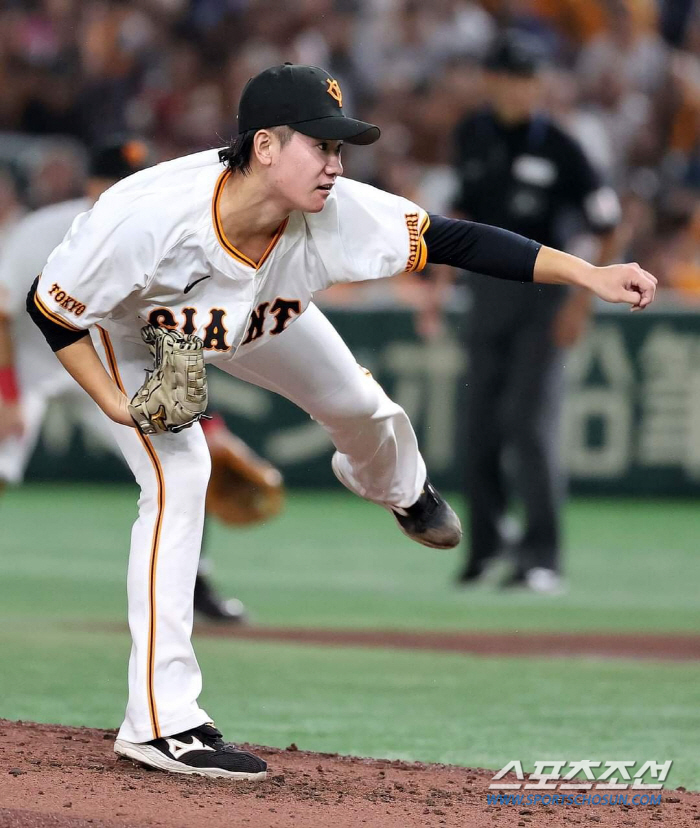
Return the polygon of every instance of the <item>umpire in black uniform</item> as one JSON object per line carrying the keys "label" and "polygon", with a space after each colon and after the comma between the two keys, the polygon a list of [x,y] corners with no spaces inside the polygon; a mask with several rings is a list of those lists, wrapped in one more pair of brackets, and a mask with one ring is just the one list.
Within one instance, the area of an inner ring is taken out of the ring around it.
{"label": "umpire in black uniform", "polygon": [[[560,505],[563,489],[557,457],[564,351],[585,329],[590,300],[587,295],[570,293],[564,287],[545,285],[540,287],[468,274],[473,301],[463,331],[468,358],[464,427],[461,452],[470,514],[470,549],[458,581],[465,583],[479,579],[487,563],[504,549],[503,524],[513,495],[523,509],[523,533],[513,545],[514,568],[503,585],[523,585],[541,593],[560,591]],[[567,216],[578,212],[592,232],[602,235],[598,265],[607,263],[613,252],[614,232],[620,211],[615,191],[603,185],[578,143],[538,109],[540,56],[536,42],[521,33],[507,32],[498,38],[486,61],[490,107],[466,118],[456,129],[456,163],[460,186],[454,209],[457,216],[511,230],[549,246],[567,249]]]}

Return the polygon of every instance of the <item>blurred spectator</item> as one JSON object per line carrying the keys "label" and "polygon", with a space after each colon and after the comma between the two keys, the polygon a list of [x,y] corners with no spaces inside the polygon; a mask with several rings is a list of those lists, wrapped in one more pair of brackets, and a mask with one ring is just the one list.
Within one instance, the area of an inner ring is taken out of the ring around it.
{"label": "blurred spectator", "polygon": [[[676,53],[673,57],[671,65],[672,88],[668,96],[671,107],[668,111],[668,136],[661,157],[666,172],[682,185],[693,188],[697,191],[700,187],[700,36],[699,34],[697,54]],[[699,32],[700,30],[700,14],[698,14]]]}
{"label": "blurred spectator", "polygon": [[667,48],[655,27],[657,23],[654,4],[651,0],[610,0],[608,5],[607,28],[582,48],[577,63],[577,75],[582,81],[584,93],[594,98],[605,96],[605,87],[613,80],[624,84],[626,88],[633,89],[643,93],[651,93],[658,89],[664,79],[668,56]]}
{"label": "blurred spectator", "polygon": [[368,9],[374,5],[374,13],[367,14],[356,45],[361,70],[368,88],[376,87],[380,93],[390,92],[399,93],[440,75],[445,64],[455,58],[481,58],[486,51],[495,31],[493,21],[483,8],[466,0],[437,0],[429,5],[415,0],[394,0],[394,2],[367,4]]}
{"label": "blurred spectator", "polygon": [[669,44],[677,48],[684,47],[689,27],[693,24],[693,14],[697,18],[697,11],[695,0],[673,0],[673,2],[662,2],[660,13],[660,31]]}
{"label": "blurred spectator", "polygon": [[62,62],[51,65],[27,66],[30,91],[26,99],[18,124],[20,131],[35,135],[64,135],[86,140],[88,136],[87,126],[83,123],[83,115],[79,100],[80,82],[77,66]]}
{"label": "blurred spectator", "polygon": [[700,304],[700,206],[696,197],[687,192],[683,193],[678,192],[670,202],[661,205],[657,213],[657,226],[653,244],[648,252],[648,259],[661,283],[678,291],[686,302],[696,305]]}

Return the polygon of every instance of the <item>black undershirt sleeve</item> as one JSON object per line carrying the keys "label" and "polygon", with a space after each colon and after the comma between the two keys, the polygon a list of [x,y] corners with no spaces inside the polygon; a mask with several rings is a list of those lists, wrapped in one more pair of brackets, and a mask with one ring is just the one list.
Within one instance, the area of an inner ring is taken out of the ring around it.
{"label": "black undershirt sleeve", "polygon": [[427,248],[427,262],[434,264],[444,264],[470,271],[512,281],[533,282],[534,265],[541,245],[535,241],[497,227],[469,221],[448,218],[430,213],[430,225],[424,236]]}
{"label": "black undershirt sleeve", "polygon": [[38,275],[27,294],[26,308],[29,315],[42,332],[52,350],[56,352],[88,335],[88,331],[73,331],[65,328],[49,319],[40,312],[34,300],[39,279]]}

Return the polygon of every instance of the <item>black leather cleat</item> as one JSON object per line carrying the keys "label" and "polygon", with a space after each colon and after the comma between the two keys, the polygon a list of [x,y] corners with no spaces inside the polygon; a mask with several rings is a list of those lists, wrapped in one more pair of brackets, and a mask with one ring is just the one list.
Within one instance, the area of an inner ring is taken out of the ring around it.
{"label": "black leather cleat", "polygon": [[446,549],[455,547],[460,543],[462,536],[461,524],[457,515],[427,479],[421,494],[414,504],[406,508],[392,507],[392,511],[402,532],[414,541],[431,548]]}
{"label": "black leather cleat", "polygon": [[196,613],[206,620],[229,623],[244,623],[247,617],[245,608],[242,602],[235,598],[225,599],[220,597],[204,575],[198,574],[195,582],[194,599],[194,609]]}

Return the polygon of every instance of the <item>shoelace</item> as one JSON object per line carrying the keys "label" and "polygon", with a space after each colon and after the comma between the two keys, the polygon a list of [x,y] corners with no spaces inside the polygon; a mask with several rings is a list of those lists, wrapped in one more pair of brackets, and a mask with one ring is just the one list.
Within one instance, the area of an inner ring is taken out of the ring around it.
{"label": "shoelace", "polygon": [[215,728],[209,725],[204,725],[194,730],[206,745],[220,752],[226,752],[233,753],[239,750],[234,743],[224,742],[222,734]]}
{"label": "shoelace", "polygon": [[224,742],[222,734],[214,727],[208,725],[204,725],[191,731],[196,734],[204,744],[217,750],[223,750],[230,745]]}
{"label": "shoelace", "polygon": [[432,515],[437,509],[439,502],[432,485],[428,483],[422,491],[417,501],[411,507],[392,507],[392,511],[401,516],[413,516],[417,510],[423,515]]}

